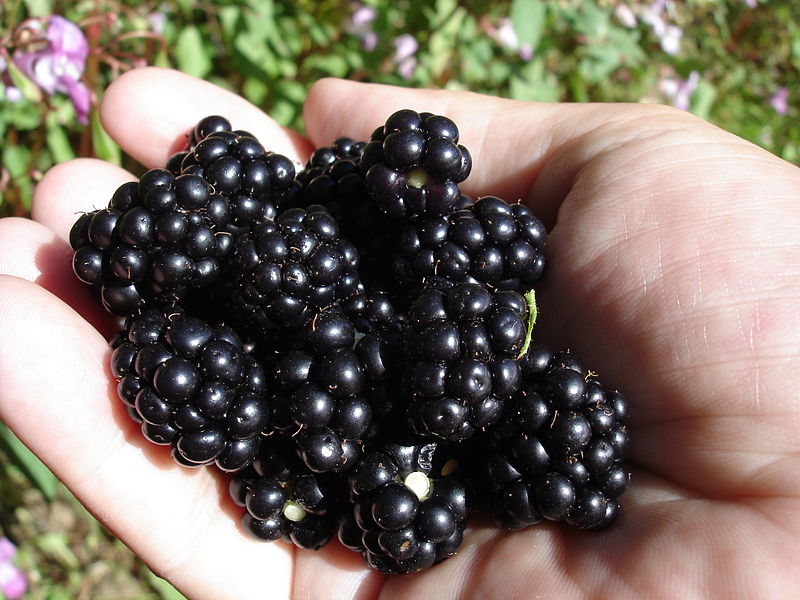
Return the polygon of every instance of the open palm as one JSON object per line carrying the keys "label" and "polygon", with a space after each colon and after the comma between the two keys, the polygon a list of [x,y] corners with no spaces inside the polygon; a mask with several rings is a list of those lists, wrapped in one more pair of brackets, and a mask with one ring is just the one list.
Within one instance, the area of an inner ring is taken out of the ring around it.
{"label": "open palm", "polygon": [[107,339],[116,326],[70,272],[69,229],[78,212],[105,206],[113,190],[131,175],[99,160],[75,160],[52,169],[36,190],[32,219],[0,219],[0,417],[57,473],[90,510],[159,573],[192,598],[334,598],[409,597],[413,598],[635,596],[797,597],[800,588],[800,404],[795,400],[800,382],[800,170],[754,146],[686,114],[653,105],[534,105],[462,93],[409,90],[328,80],[314,86],[304,109],[309,140],[284,130],[247,102],[215,87],[174,72],[145,68],[122,77],[109,88],[102,107],[103,123],[124,149],[150,167],[162,165],[194,122],[208,114],[225,114],[236,128],[250,129],[268,148],[303,161],[311,150],[342,135],[363,139],[394,110],[407,107],[447,115],[457,122],[476,165],[463,190],[474,196],[489,194],[528,202],[552,230],[547,249],[548,270],[539,290],[541,316],[534,336],[557,349],[570,347],[612,387],[619,387],[631,401],[633,479],[617,522],[604,532],[580,532],[552,522],[509,534],[482,520],[473,521],[459,555],[419,575],[389,577],[366,570],[359,556],[334,543],[315,553],[250,540],[239,530],[239,510],[228,500],[226,479],[211,469],[187,470],[174,464],[165,449],[147,445],[118,402],[108,367]]}

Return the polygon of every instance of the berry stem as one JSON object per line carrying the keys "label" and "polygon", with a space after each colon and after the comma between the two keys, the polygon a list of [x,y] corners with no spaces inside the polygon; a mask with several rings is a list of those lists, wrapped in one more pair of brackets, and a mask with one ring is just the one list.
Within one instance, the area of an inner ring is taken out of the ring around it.
{"label": "berry stem", "polygon": [[530,346],[534,324],[535,324],[538,314],[538,310],[535,299],[535,292],[531,288],[524,296],[528,306],[529,312],[527,328],[526,334],[523,346],[520,351],[517,357],[517,360],[521,359],[527,352]]}

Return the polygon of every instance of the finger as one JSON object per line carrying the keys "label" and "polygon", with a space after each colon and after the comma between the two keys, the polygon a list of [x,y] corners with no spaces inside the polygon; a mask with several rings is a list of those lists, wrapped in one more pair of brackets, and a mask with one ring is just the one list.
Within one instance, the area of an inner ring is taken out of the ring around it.
{"label": "finger", "polygon": [[[461,188],[472,196],[497,195],[509,201],[528,200],[536,209],[537,215],[550,227],[554,222],[557,209],[569,190],[576,175],[584,165],[611,146],[629,141],[631,121],[657,119],[659,129],[686,127],[687,116],[669,108],[652,105],[571,104],[530,103],[454,91],[406,89],[383,85],[359,83],[335,79],[322,79],[311,88],[304,109],[304,117],[309,137],[316,146],[327,145],[337,137],[346,136],[367,141],[372,130],[383,123],[392,112],[405,108],[445,115],[459,126],[460,142],[467,147],[473,157],[473,170]],[[702,121],[695,119],[697,127],[713,129]],[[637,127],[634,137],[646,133]]]}
{"label": "finger", "polygon": [[61,239],[68,240],[71,227],[79,217],[83,213],[107,207],[112,194],[122,184],[135,178],[130,173],[120,168],[96,159],[75,159],[55,166],[48,171],[35,189],[32,204],[32,218],[53,230]]}
{"label": "finger", "polygon": [[181,149],[186,140],[186,135],[200,119],[211,114],[227,117],[235,129],[244,129],[254,134],[267,149],[286,156],[295,161],[305,161],[311,150],[307,141],[297,133],[281,126],[243,98],[212,84],[173,70],[150,67],[130,71],[114,81],[105,93],[100,110],[103,126],[122,148],[148,168],[163,167],[171,154]]}
{"label": "finger", "polygon": [[37,284],[56,296],[69,305],[100,332],[108,340],[118,327],[118,319],[101,309],[91,294],[89,287],[78,280],[72,270],[72,250],[66,242],[47,227],[32,220],[19,218],[0,219],[0,274],[11,275]]}
{"label": "finger", "polygon": [[17,278],[1,276],[0,285],[0,375],[0,418],[23,440],[104,524],[145,560],[154,571],[168,579],[191,598],[252,598],[252,574],[259,573],[258,581],[268,581],[276,597],[288,597],[292,551],[284,544],[261,544],[245,538],[232,514],[227,497],[227,484],[210,469],[183,469],[172,463],[164,449],[146,445],[117,400],[108,367],[110,349],[102,337],[66,305],[40,287]]}

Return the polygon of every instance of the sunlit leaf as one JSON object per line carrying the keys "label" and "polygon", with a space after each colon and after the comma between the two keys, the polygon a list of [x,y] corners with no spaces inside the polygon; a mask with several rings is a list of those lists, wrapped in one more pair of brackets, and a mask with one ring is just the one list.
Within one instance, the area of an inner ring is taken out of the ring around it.
{"label": "sunlit leaf", "polygon": [[115,165],[120,165],[121,157],[121,152],[119,147],[104,130],[100,122],[99,116],[97,111],[92,111],[90,118],[90,122],[93,148],[97,157]]}
{"label": "sunlit leaf", "polygon": [[0,422],[0,442],[14,463],[49,501],[54,498],[59,481],[53,473],[3,424]]}
{"label": "sunlit leaf", "polygon": [[175,47],[175,51],[179,69],[184,72],[199,78],[203,78],[208,74],[212,67],[212,62],[210,56],[210,50],[198,28],[193,25],[188,25],[181,30],[178,34]]}
{"label": "sunlit leaf", "polygon": [[538,48],[540,39],[541,38],[546,18],[546,7],[545,2],[538,0],[513,0],[510,12],[510,17],[513,23],[514,29],[520,42],[529,44],[534,51]]}

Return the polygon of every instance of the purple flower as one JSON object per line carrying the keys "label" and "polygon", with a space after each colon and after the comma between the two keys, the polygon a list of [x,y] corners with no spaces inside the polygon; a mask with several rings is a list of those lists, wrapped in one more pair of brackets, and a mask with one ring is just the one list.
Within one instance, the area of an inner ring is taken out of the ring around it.
{"label": "purple flower", "polygon": [[0,537],[0,592],[9,600],[19,600],[23,596],[27,589],[27,583],[23,573],[10,562],[16,554],[16,548],[12,542],[4,537]]}
{"label": "purple flower", "polygon": [[637,19],[631,7],[624,3],[619,3],[615,5],[614,14],[617,20],[624,26],[628,28],[635,28],[637,24]]}
{"label": "purple flower", "polygon": [[414,56],[418,49],[419,45],[417,40],[410,34],[404,34],[394,39],[393,43],[395,48],[395,53],[394,58],[395,62],[399,63],[406,59]]}
{"label": "purple flower", "polygon": [[410,79],[417,64],[417,60],[414,56],[419,47],[418,41],[410,34],[404,34],[394,39],[393,43],[395,48],[394,61],[401,76],[406,79]]}
{"label": "purple flower", "polygon": [[346,31],[360,39],[362,48],[366,51],[371,51],[376,47],[378,39],[377,35],[372,29],[372,24],[377,16],[377,11],[372,7],[358,3],[354,4],[354,10],[349,20],[345,25]]}
{"label": "purple flower", "polygon": [[370,25],[374,21],[377,16],[377,12],[375,8],[365,5],[358,5],[353,13],[351,17],[351,22],[354,27],[365,27]]}
{"label": "purple flower", "polygon": [[491,38],[504,48],[517,52],[521,59],[527,62],[531,60],[533,56],[533,49],[530,43],[521,43],[515,28],[513,22],[510,18],[500,18],[495,26],[487,20],[483,21],[482,26]]}
{"label": "purple flower", "polygon": [[697,71],[692,71],[687,79],[669,78],[661,79],[658,84],[659,90],[668,98],[675,107],[683,110],[689,110],[691,98],[698,85],[701,77]]}
{"label": "purple flower", "polygon": [[165,27],[167,20],[167,16],[164,12],[156,11],[147,15],[147,20],[153,32],[160,35],[164,35]]}
{"label": "purple flower", "polygon": [[770,106],[780,115],[786,115],[788,111],[788,88],[781,86],[773,96],[769,100]]}
{"label": "purple flower", "polygon": [[361,43],[362,49],[368,52],[374,50],[377,45],[378,39],[377,35],[374,31],[370,31],[365,34],[361,39]]}
{"label": "purple flower", "polygon": [[[30,50],[18,49],[14,55],[14,62],[24,73],[49,95],[59,92],[68,94],[76,112],[78,121],[84,124],[88,123],[88,115],[91,99],[91,92],[80,80],[83,74],[88,53],[88,43],[80,28],[68,20],[58,15],[53,15],[48,18],[45,36],[46,46]],[[31,21],[29,27],[40,32],[43,26],[41,21]]]}
{"label": "purple flower", "polygon": [[14,84],[9,73],[6,61],[0,56],[0,82],[2,82],[6,99],[10,102],[17,102],[23,99],[23,94]]}
{"label": "purple flower", "polygon": [[662,50],[668,54],[675,55],[680,51],[680,42],[684,31],[678,25],[667,24],[663,16],[667,4],[667,0],[657,0],[641,11],[641,17],[642,21],[651,26],[653,32],[659,40]]}
{"label": "purple flower", "polygon": [[758,0],[744,0],[746,5],[751,8],[756,8],[758,5]]}

